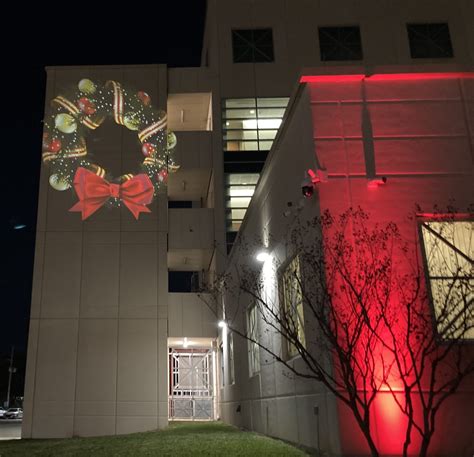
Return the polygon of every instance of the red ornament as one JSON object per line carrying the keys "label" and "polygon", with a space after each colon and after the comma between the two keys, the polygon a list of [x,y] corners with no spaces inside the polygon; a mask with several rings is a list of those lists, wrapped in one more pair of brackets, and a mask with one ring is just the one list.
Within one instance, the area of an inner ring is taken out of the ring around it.
{"label": "red ornament", "polygon": [[96,111],[96,109],[94,103],[90,101],[87,97],[81,97],[77,102],[77,104],[79,108],[84,114],[89,115],[93,115]]}
{"label": "red ornament", "polygon": [[49,134],[45,132],[43,135],[42,146],[43,151],[55,153],[59,152],[61,150],[62,144],[60,140],[56,138],[52,138],[51,141]]}
{"label": "red ornament", "polygon": [[142,147],[142,152],[144,156],[149,157],[154,155],[156,151],[156,147],[153,144],[149,143],[144,143]]}
{"label": "red ornament", "polygon": [[42,142],[42,146],[43,150],[48,150],[49,146],[49,134],[46,132],[43,133]]}
{"label": "red ornament", "polygon": [[61,142],[59,139],[55,138],[53,138],[49,145],[48,150],[49,151],[56,153],[60,151],[62,146]]}
{"label": "red ornament", "polygon": [[166,182],[168,177],[168,173],[167,170],[162,169],[158,174],[158,181],[161,183]]}
{"label": "red ornament", "polygon": [[148,106],[151,102],[151,98],[147,93],[143,91],[139,91],[137,94],[138,98],[140,99],[144,106]]}

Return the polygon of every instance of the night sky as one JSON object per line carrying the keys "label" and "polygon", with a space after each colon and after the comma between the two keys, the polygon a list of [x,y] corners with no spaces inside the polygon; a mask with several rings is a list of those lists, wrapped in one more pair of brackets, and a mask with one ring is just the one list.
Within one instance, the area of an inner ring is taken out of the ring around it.
{"label": "night sky", "polygon": [[45,66],[66,65],[146,64],[167,63],[169,67],[183,66],[199,66],[205,15],[205,0],[189,0],[168,2],[157,1],[147,5],[132,4],[128,7],[114,3],[105,11],[96,11],[97,3],[60,3],[57,8],[25,14],[26,5],[2,7],[3,20],[0,35],[2,46],[2,73],[0,95],[0,147],[3,170],[1,174],[0,231],[1,254],[0,299],[0,402],[4,399],[8,375],[7,368],[10,349],[13,344],[16,352],[15,363],[19,371],[14,377],[14,395],[22,395],[33,267],[38,188],[41,159],[42,122],[45,91]]}

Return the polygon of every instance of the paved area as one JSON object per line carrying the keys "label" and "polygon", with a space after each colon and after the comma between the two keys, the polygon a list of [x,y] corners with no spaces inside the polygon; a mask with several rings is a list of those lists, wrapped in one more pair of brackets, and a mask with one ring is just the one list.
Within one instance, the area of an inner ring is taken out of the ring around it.
{"label": "paved area", "polygon": [[8,419],[0,419],[0,440],[20,439],[21,435],[21,427],[22,421],[14,419],[6,420]]}

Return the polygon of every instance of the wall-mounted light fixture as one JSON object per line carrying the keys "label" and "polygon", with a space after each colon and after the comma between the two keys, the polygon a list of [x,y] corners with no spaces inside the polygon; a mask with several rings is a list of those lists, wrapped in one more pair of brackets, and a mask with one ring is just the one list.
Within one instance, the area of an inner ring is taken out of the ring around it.
{"label": "wall-mounted light fixture", "polygon": [[257,261],[261,262],[265,262],[270,256],[270,255],[268,252],[264,251],[259,251],[261,252],[257,253],[256,257],[255,257]]}

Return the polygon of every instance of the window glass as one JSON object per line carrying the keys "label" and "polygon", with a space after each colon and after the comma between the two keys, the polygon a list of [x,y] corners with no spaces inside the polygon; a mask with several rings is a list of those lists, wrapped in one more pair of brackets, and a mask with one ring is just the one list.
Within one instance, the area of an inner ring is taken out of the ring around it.
{"label": "window glass", "polygon": [[[223,101],[222,114],[223,147],[224,151],[224,165],[226,172],[226,215],[227,231],[230,232],[239,230],[247,208],[259,177],[259,173],[233,173],[241,171],[260,171],[263,167],[267,154],[271,149],[284,115],[289,99],[288,97],[275,97],[273,98],[255,98],[227,99]],[[230,251],[235,236],[228,236],[227,247]]]}
{"label": "window glass", "polygon": [[361,60],[363,57],[360,30],[358,26],[346,26],[342,27],[319,27],[318,31],[319,33],[320,56],[322,61],[333,61],[356,60]]}
{"label": "window glass", "polygon": [[228,336],[228,344],[229,348],[228,352],[229,356],[229,380],[230,384],[234,384],[235,382],[234,360],[234,343],[233,334],[231,331]]}
{"label": "window glass", "polygon": [[233,58],[234,63],[269,62],[274,62],[273,38],[272,29],[268,28],[269,29],[248,29],[232,30],[232,36]]}
{"label": "window glass", "polygon": [[220,382],[222,388],[225,384],[225,371],[224,356],[224,352],[223,343],[220,343],[219,347],[220,365],[221,370],[220,377]]}
{"label": "window glass", "polygon": [[448,24],[446,23],[434,23],[430,24],[407,24],[407,28],[411,57],[414,58],[449,58],[453,57],[453,51]]}
{"label": "window glass", "polygon": [[258,314],[256,304],[252,304],[249,308],[247,312],[247,329],[248,343],[249,365],[249,375],[252,376],[256,374],[260,371],[260,360],[259,347],[256,341],[259,341],[258,328]]}
{"label": "window glass", "polygon": [[224,100],[224,107],[227,108],[255,108],[256,106],[256,99],[254,98],[239,98],[237,99],[228,99]]}
{"label": "window glass", "polygon": [[474,333],[474,303],[474,221],[434,221],[432,222],[422,222],[421,227],[429,285],[438,333],[445,339],[456,338],[474,339]]}
{"label": "window glass", "polygon": [[[283,306],[282,305],[283,318],[285,322],[285,327],[290,335],[298,340],[304,346],[306,345],[304,327],[303,298],[301,288],[301,274],[299,258],[297,255],[283,271],[281,279]],[[286,347],[288,356],[292,357],[298,354],[297,347],[288,339],[286,339]]]}

